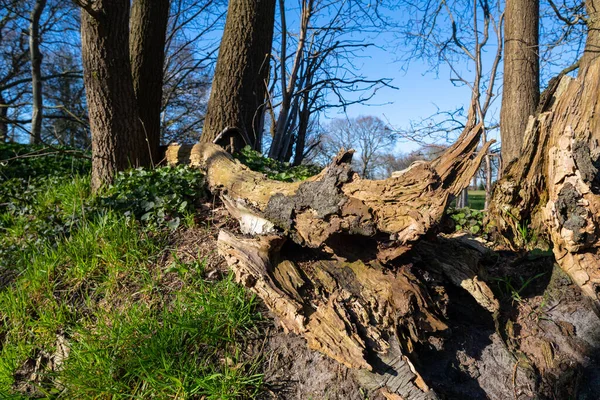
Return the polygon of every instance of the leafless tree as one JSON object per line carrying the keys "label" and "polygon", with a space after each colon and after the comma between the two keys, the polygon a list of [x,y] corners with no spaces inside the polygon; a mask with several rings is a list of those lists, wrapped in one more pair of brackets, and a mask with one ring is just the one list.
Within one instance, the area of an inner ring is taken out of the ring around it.
{"label": "leafless tree", "polygon": [[57,75],[57,78],[48,80],[44,83],[44,119],[42,139],[43,143],[56,143],[79,149],[90,150],[91,140],[82,74],[66,74],[62,76],[58,76],[62,71],[76,71],[81,68],[80,50],[68,44],[53,49],[46,57],[44,73],[48,75]]}
{"label": "leafless tree", "polygon": [[[403,58],[408,62],[417,58],[423,58],[429,62],[433,71],[439,71],[440,66],[444,65],[450,70],[450,79],[455,85],[468,87],[471,92],[470,106],[465,115],[458,112],[447,113],[441,121],[435,117],[433,124],[427,123],[420,133],[431,134],[445,134],[462,129],[466,123],[482,123],[484,127],[482,141],[487,142],[489,131],[498,126],[490,112],[490,108],[498,94],[497,87],[498,69],[503,51],[502,43],[504,14],[501,1],[478,1],[459,0],[450,2],[430,3],[402,3],[407,9],[407,14],[412,16],[401,32],[409,50]],[[486,184],[486,209],[491,193],[492,182],[491,171],[491,157],[488,153],[484,159],[487,173]],[[491,48],[494,55],[488,64],[483,54]],[[470,72],[464,73],[461,65],[467,65]],[[457,116],[465,118],[460,122]]]}
{"label": "leafless tree", "polygon": [[385,169],[379,161],[382,161],[382,156],[394,146],[397,136],[381,119],[371,116],[362,116],[357,118],[337,119],[330,122],[321,138],[320,151],[325,162],[330,159],[342,149],[354,149],[357,153],[354,159],[360,175],[366,179],[371,179],[385,176]]}
{"label": "leafless tree", "polygon": [[172,0],[168,26],[165,53],[163,92],[161,119],[162,143],[175,142],[194,142],[198,140],[206,111],[206,105],[219,44],[218,30],[222,29],[225,21],[226,0]]}
{"label": "leafless tree", "polygon": [[571,69],[583,53],[587,35],[585,0],[540,0],[540,29],[539,42],[540,76],[541,86],[545,87],[547,82],[561,71]]}
{"label": "leafless tree", "polygon": [[29,34],[29,46],[32,82],[31,142],[37,144],[41,142],[42,117],[43,113],[42,82],[42,55],[40,51],[40,43],[41,39],[40,32],[40,20],[46,4],[46,0],[36,0],[31,11],[30,17]]}
{"label": "leafless tree", "polygon": [[27,85],[31,83],[29,64],[29,50],[27,36],[23,34],[25,23],[26,5],[17,0],[5,0],[0,8],[0,135],[0,140],[7,140],[12,121],[18,117],[14,113],[14,107],[26,102],[28,94]]}
{"label": "leafless tree", "polygon": [[[40,88],[42,82],[49,84],[58,79],[79,77],[81,80],[81,66],[66,70],[57,70],[56,65],[60,64],[59,59],[66,48],[78,47],[78,20],[75,16],[76,10],[71,3],[57,0],[47,0],[45,7],[35,1],[15,1],[5,0],[0,12],[0,98],[0,135],[6,139],[10,130],[13,140],[19,140],[25,134],[27,139],[36,142],[53,135],[44,134],[42,128],[38,129],[44,118],[56,119],[60,117],[51,111],[47,116],[42,111],[42,92]],[[42,56],[50,57],[54,63],[36,65],[41,61]],[[31,62],[32,56],[35,62]],[[36,109],[41,111],[36,113]]]}
{"label": "leafless tree", "polygon": [[269,152],[269,157],[288,162],[294,154],[294,164],[300,164],[306,151],[308,129],[312,120],[325,110],[333,108],[344,109],[352,104],[369,102],[378,87],[391,84],[389,79],[368,79],[359,72],[356,63],[364,49],[374,45],[367,40],[357,40],[351,37],[351,33],[363,33],[365,37],[370,32],[381,31],[387,22],[366,2],[358,0],[347,0],[336,2],[321,0],[300,0],[298,5],[299,13],[299,26],[295,29],[288,24],[288,14],[297,10],[289,6],[286,10],[283,0],[279,2],[281,39],[276,47],[279,50],[273,70],[273,83],[271,87],[270,106],[272,143]]}
{"label": "leafless tree", "polygon": [[266,94],[265,81],[268,75],[272,42],[275,7],[275,0],[230,0],[228,8],[226,22],[213,81],[201,142],[212,142],[224,129],[231,128],[239,133],[231,137],[230,150],[238,150],[249,144],[253,149],[261,140],[262,127],[261,112]]}
{"label": "leafless tree", "polygon": [[377,161],[380,166],[384,178],[392,176],[392,173],[399,171],[404,170],[414,163],[423,160],[427,160],[426,156],[422,150],[416,150],[403,154],[399,154],[392,152],[382,154]]}

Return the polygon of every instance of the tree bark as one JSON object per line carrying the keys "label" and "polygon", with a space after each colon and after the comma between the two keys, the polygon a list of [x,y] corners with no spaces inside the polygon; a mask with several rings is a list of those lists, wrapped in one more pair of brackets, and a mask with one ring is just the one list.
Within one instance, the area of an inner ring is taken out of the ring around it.
{"label": "tree bark", "polygon": [[589,17],[587,42],[577,78],[559,76],[551,81],[541,103],[538,116],[530,118],[526,131],[523,151],[518,160],[508,166],[503,178],[497,183],[489,215],[489,225],[506,244],[514,248],[540,246],[535,240],[544,238],[552,243],[552,248],[558,264],[582,289],[594,301],[597,312],[600,297],[600,175],[598,171],[600,155],[600,127],[597,116],[600,111],[600,60],[597,50],[600,32],[600,24],[597,19],[598,1],[587,2]]}
{"label": "tree bark", "polygon": [[539,101],[539,57],[538,53],[539,21],[539,2],[535,0],[507,0],[505,8],[505,21],[504,46],[505,50],[502,101],[500,121],[503,163],[507,165],[519,155],[523,141],[523,137],[529,116],[534,115]]}
{"label": "tree bark", "polygon": [[224,144],[229,146],[231,151],[240,149],[247,144],[254,148],[258,145],[257,140],[262,125],[261,120],[263,113],[266,91],[265,81],[268,75],[274,24],[275,0],[230,0],[226,23],[218,58],[201,139],[202,143],[212,143],[222,130],[228,128],[234,128],[240,133],[230,138],[231,142]]}
{"label": "tree bark", "polygon": [[461,191],[456,200],[456,207],[459,208],[463,208],[468,207],[468,189],[466,188]]}
{"label": "tree bark", "polygon": [[296,166],[301,165],[304,158],[304,154],[306,145],[306,137],[308,129],[310,115],[309,104],[309,98],[308,93],[302,93],[301,96],[302,107],[299,112],[299,121],[296,141],[293,165]]}
{"label": "tree bark", "polygon": [[128,168],[149,165],[149,156],[148,147],[139,120],[132,78],[129,51],[129,24],[130,4],[129,0],[100,0],[89,4],[81,13],[82,58],[84,69],[84,78],[92,138],[92,186],[95,191],[103,185],[111,182],[117,172]]}
{"label": "tree bark", "polygon": [[0,92],[0,105],[0,143],[5,143],[8,139],[8,125],[7,121],[8,113],[9,108],[5,106],[5,99]]}
{"label": "tree bark", "polygon": [[163,70],[167,24],[168,20],[170,0],[134,0],[132,4],[130,26],[130,50],[133,84],[143,132],[147,143],[147,148],[150,154],[149,160],[152,166],[159,162],[160,130],[160,117],[162,101]]}
{"label": "tree bark", "polygon": [[29,30],[29,44],[32,79],[32,109],[31,132],[31,136],[30,140],[32,144],[37,144],[41,143],[41,133],[43,113],[43,109],[42,78],[41,73],[42,55],[40,51],[40,20],[46,4],[46,0],[36,0],[36,1],[30,16],[31,20]]}
{"label": "tree bark", "polygon": [[[313,0],[302,2],[300,33],[292,67],[289,76],[289,80],[286,86],[286,48],[285,44],[288,33],[285,26],[282,27],[282,43],[281,62],[282,100],[275,128],[273,140],[269,153],[269,157],[282,161],[288,161],[289,159],[285,160],[293,132],[289,128],[290,124],[289,122],[290,118],[295,118],[295,113],[290,111],[297,84],[298,73],[304,56],[304,50],[309,23],[313,12]],[[285,13],[282,9],[282,20],[285,21]],[[283,0],[280,6],[282,8]]]}
{"label": "tree bark", "polygon": [[[379,232],[392,236],[395,244],[407,247],[428,231],[441,217],[449,200],[460,193],[469,183],[490,143],[486,144],[475,158],[465,157],[475,152],[481,131],[481,125],[469,125],[456,143],[437,159],[429,163],[421,162],[395,174],[389,180],[373,181],[360,179],[349,167],[353,152],[341,152],[328,167],[318,175],[303,182],[287,183],[269,180],[259,173],[251,171],[238,162],[234,162],[219,146],[203,143],[193,146],[169,146],[166,155],[168,164],[187,163],[206,168],[209,186],[224,193],[228,203],[244,209],[239,215],[244,223],[256,224],[257,230],[247,229],[247,233],[267,233],[274,225],[289,232],[297,243],[311,247],[321,247],[332,234],[341,233],[359,234],[370,236]],[[389,251],[383,248],[380,257],[389,258]],[[398,249],[399,255],[404,249]]]}

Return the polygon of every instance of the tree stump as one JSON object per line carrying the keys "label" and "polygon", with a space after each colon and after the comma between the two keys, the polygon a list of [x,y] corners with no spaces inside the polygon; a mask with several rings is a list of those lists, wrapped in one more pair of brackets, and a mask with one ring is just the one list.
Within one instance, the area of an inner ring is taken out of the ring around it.
{"label": "tree stump", "polygon": [[597,117],[600,112],[600,60],[597,59],[576,78],[565,76],[551,84],[546,107],[535,117],[531,117],[528,125],[520,158],[508,166],[503,177],[496,185],[489,217],[489,223],[509,246],[516,248],[528,246],[535,236],[546,238],[551,245],[558,264],[589,297],[594,300],[598,313],[600,296],[600,174],[600,125]]}

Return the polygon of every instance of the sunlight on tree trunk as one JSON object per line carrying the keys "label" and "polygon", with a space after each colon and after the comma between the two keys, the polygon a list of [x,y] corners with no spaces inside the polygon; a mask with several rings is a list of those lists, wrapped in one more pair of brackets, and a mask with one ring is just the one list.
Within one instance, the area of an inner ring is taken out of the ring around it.
{"label": "sunlight on tree trunk", "polygon": [[118,171],[149,164],[148,146],[139,121],[132,78],[129,51],[129,0],[103,0],[94,3],[81,11],[82,56],[84,69],[84,77],[92,136],[92,187],[96,190],[105,184],[110,183]]}
{"label": "sunlight on tree trunk", "polygon": [[[507,168],[502,179],[497,183],[489,215],[489,222],[498,235],[508,245],[515,248],[552,247],[557,262],[594,302],[598,311],[600,302],[600,219],[600,185],[597,161],[600,156],[600,126],[596,117],[600,112],[600,61],[598,49],[600,30],[598,24],[598,0],[587,2],[589,31],[584,56],[580,59],[578,78],[571,78],[562,74],[550,82],[548,89],[544,92],[537,117],[530,118],[525,134],[521,156]],[[544,237],[548,237],[553,245],[543,243]]]}
{"label": "sunlight on tree trunk", "polygon": [[519,156],[523,139],[529,116],[534,115],[538,105],[540,92],[538,31],[539,27],[539,2],[528,0],[507,0],[505,9],[504,58],[504,71],[500,125],[503,165],[507,165]]}
{"label": "sunlight on tree trunk", "polygon": [[256,148],[260,147],[263,115],[265,109],[266,89],[266,79],[269,71],[275,9],[275,0],[230,0],[225,28],[221,44],[205,121],[201,138],[201,143],[211,143],[226,128],[235,128],[240,133],[231,137],[231,142],[226,144],[232,151],[241,149],[246,145]]}

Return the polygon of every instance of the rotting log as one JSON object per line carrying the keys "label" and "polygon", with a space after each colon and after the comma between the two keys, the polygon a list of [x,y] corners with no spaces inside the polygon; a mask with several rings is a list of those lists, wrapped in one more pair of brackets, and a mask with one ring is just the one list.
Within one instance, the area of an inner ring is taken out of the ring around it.
{"label": "rotting log", "polygon": [[[217,145],[171,146],[165,152],[168,164],[187,163],[204,168],[209,189],[221,197],[230,214],[239,221],[242,233],[256,235],[252,237],[238,237],[226,231],[219,233],[218,249],[236,275],[238,281],[258,294],[286,331],[302,335],[311,347],[349,367],[363,370],[362,378],[366,387],[380,387],[387,398],[421,399],[436,398],[410,362],[410,355],[417,343],[426,343],[430,337],[444,335],[447,329],[442,311],[447,298],[424,285],[411,264],[398,260],[409,252],[417,242],[439,222],[449,201],[468,185],[490,143],[477,152],[482,126],[470,123],[454,145],[432,163],[419,162],[385,180],[363,180],[350,169],[353,151],[341,151],[321,173],[302,182],[286,183],[270,180],[260,173],[249,170]],[[498,307],[488,287],[477,279],[477,271],[468,265],[458,265],[457,273],[450,272],[451,265],[447,263],[443,267],[454,278],[453,282],[469,291],[492,313]]]}
{"label": "rotting log", "polygon": [[286,331],[302,335],[310,348],[317,350],[350,368],[362,369],[361,379],[369,389],[385,388],[389,393],[399,394],[406,399],[436,399],[407,357],[415,342],[425,342],[428,336],[438,334],[447,328],[427,292],[406,266],[394,272],[387,270],[377,261],[366,263],[359,260],[352,262],[335,260],[325,254],[315,255],[306,260],[298,259],[284,259],[281,250],[285,237],[264,235],[253,238],[240,238],[221,230],[218,242],[219,252],[224,255],[230,268],[235,272],[237,280],[258,294]]}
{"label": "rotting log", "polygon": [[511,247],[522,247],[535,236],[545,236],[549,241],[558,264],[594,303],[596,312],[600,317],[600,123],[598,117],[600,113],[600,5],[598,0],[586,0],[588,34],[583,55],[576,65],[579,70],[576,78],[571,78],[562,73],[549,84],[535,117],[531,117],[525,135],[520,158],[507,166],[502,180],[497,183],[489,215],[489,224],[496,232],[498,238],[503,238]]}
{"label": "rotting log", "polygon": [[600,297],[600,125],[598,119],[600,112],[600,59],[596,59],[576,78],[565,76],[554,83],[550,99],[537,116],[530,118],[520,158],[508,166],[502,179],[496,184],[489,216],[489,223],[506,244],[513,248],[534,247],[533,239],[545,237],[551,246],[558,264],[595,303],[597,313]]}
{"label": "rotting log", "polygon": [[[353,151],[341,151],[334,159],[332,163],[319,174],[302,182],[287,183],[270,180],[260,173],[252,171],[234,159],[219,146],[212,144],[199,144],[192,146],[169,146],[166,153],[167,164],[186,163],[205,168],[209,188],[223,198],[230,212],[241,221],[243,233],[271,233],[277,227],[290,235],[295,242],[314,248],[327,247],[327,240],[336,234],[355,234],[370,237],[379,234],[386,235],[390,238],[378,256],[385,261],[400,255],[440,220],[450,199],[466,186],[476,171],[490,143],[485,144],[483,149],[476,153],[482,127],[469,125],[454,145],[432,163],[419,162],[385,180],[364,180],[351,170],[350,165]],[[395,253],[388,250],[392,247],[396,249]]]}

